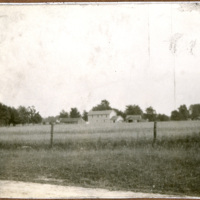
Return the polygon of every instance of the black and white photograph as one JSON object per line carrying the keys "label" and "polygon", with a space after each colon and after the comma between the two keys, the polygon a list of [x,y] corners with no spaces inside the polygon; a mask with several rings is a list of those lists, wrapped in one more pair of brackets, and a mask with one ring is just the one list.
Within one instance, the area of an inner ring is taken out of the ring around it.
{"label": "black and white photograph", "polygon": [[100,2],[74,2],[69,3],[0,3],[0,198],[162,198],[173,198],[196,199],[200,198],[200,16],[200,2]]}

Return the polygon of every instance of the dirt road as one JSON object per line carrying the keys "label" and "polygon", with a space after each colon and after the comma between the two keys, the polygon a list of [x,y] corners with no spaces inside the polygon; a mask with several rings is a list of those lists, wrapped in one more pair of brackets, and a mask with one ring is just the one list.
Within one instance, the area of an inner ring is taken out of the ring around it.
{"label": "dirt road", "polygon": [[[32,183],[13,181],[1,181],[0,179],[0,197],[3,198],[137,198],[135,197],[145,198],[158,197],[156,198],[172,197],[176,197],[178,196],[173,196],[157,194],[145,193],[140,193],[121,191],[111,191],[104,189],[95,189],[79,187],[62,186],[58,185],[44,184],[36,183]],[[190,198],[192,197],[187,197]]]}

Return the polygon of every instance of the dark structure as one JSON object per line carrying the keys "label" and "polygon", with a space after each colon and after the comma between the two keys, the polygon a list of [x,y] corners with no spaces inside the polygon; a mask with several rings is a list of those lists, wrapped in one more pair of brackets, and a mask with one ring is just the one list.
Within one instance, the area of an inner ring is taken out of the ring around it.
{"label": "dark structure", "polygon": [[142,119],[141,115],[127,115],[126,118],[126,122],[130,123],[134,122],[138,122],[142,121]]}

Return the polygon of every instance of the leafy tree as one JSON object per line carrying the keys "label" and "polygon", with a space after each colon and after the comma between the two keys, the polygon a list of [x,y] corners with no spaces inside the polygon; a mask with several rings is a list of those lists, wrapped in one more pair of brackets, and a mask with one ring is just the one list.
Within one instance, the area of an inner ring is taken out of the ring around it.
{"label": "leafy tree", "polygon": [[34,106],[30,106],[27,108],[23,106],[19,106],[19,108],[17,109],[19,116],[20,122],[21,124],[32,123],[37,124],[35,123],[40,123],[42,122],[42,118],[40,114],[38,113],[40,112],[37,112]]}
{"label": "leafy tree", "polygon": [[147,108],[146,109],[146,113],[150,115],[152,115],[156,113],[156,112],[151,106]]}
{"label": "leafy tree", "polygon": [[128,115],[142,115],[143,113],[142,109],[137,105],[127,105],[125,110],[125,114]]}
{"label": "leafy tree", "polygon": [[14,108],[12,107],[8,107],[9,112],[10,114],[9,125],[12,124],[13,124],[14,127],[15,125],[20,123],[20,119],[18,111]]}
{"label": "leafy tree", "polygon": [[19,106],[17,110],[19,115],[20,123],[23,124],[29,123],[30,119],[29,118],[29,112],[27,108],[23,106]]}
{"label": "leafy tree", "polygon": [[151,106],[147,108],[146,109],[146,113],[144,113],[144,118],[149,120],[150,121],[155,121],[156,119],[156,112]]}
{"label": "leafy tree", "polygon": [[40,114],[38,113],[40,112],[37,112],[34,106],[29,106],[27,110],[28,110],[29,118],[29,122],[34,124],[41,123],[42,122],[42,118]]}
{"label": "leafy tree", "polygon": [[70,115],[71,118],[77,118],[81,117],[81,116],[77,108],[71,108]]}
{"label": "leafy tree", "polygon": [[0,125],[8,125],[9,124],[10,116],[9,110],[7,106],[3,104],[0,103]]}
{"label": "leafy tree", "polygon": [[158,121],[169,121],[170,118],[168,118],[170,117],[164,114],[158,114],[156,118]]}
{"label": "leafy tree", "polygon": [[59,118],[68,118],[69,116],[68,112],[67,112],[64,110],[62,110],[59,115]]}
{"label": "leafy tree", "polygon": [[36,110],[34,106],[30,106],[26,109],[28,110],[29,118],[29,123],[34,123],[35,120],[34,119],[35,113],[36,115]]}
{"label": "leafy tree", "polygon": [[171,112],[171,120],[179,121],[181,118],[180,117],[180,113],[176,110],[175,110]]}
{"label": "leafy tree", "polygon": [[106,110],[110,110],[113,108],[110,107],[110,103],[106,100],[102,100],[101,103],[91,109],[94,111],[99,111]]}
{"label": "leafy tree", "polygon": [[32,121],[31,119],[32,123],[36,124],[39,123],[43,122],[42,121],[42,118],[40,114],[38,113],[40,112],[36,112],[34,115],[33,117],[32,115]]}
{"label": "leafy tree", "polygon": [[87,121],[88,121],[88,111],[87,113],[84,109],[83,114],[84,115],[82,115],[84,120]]}
{"label": "leafy tree", "polygon": [[178,109],[180,117],[180,120],[187,120],[189,116],[189,112],[186,106],[187,105],[181,105]]}
{"label": "leafy tree", "polygon": [[191,118],[194,120],[194,119],[198,119],[200,116],[200,104],[193,104],[192,106],[191,104],[189,110]]}
{"label": "leafy tree", "polygon": [[35,123],[40,123],[42,120],[42,118],[38,111],[37,113],[35,107],[33,106],[27,108],[23,106],[19,106],[18,109],[16,109],[13,107],[9,107],[5,105],[0,103],[0,125],[9,125],[13,124],[15,126],[16,124]]}

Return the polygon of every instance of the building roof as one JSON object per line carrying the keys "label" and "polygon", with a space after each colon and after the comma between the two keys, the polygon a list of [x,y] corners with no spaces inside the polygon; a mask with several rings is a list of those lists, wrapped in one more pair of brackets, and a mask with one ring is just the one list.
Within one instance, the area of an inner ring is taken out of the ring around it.
{"label": "building roof", "polygon": [[63,123],[68,123],[72,122],[85,121],[81,118],[60,118],[60,122]]}
{"label": "building roof", "polygon": [[142,118],[141,115],[127,115],[126,118],[126,120],[131,119],[133,120],[137,120]]}
{"label": "building roof", "polygon": [[89,111],[88,115],[108,115],[113,111],[115,110],[109,110],[95,111],[91,111],[93,110]]}
{"label": "building roof", "polygon": [[114,121],[115,119],[115,121],[118,120],[122,120],[124,119],[120,116],[114,116],[110,119]]}
{"label": "building roof", "polygon": [[118,116],[114,116],[110,119],[113,120],[117,120]]}

